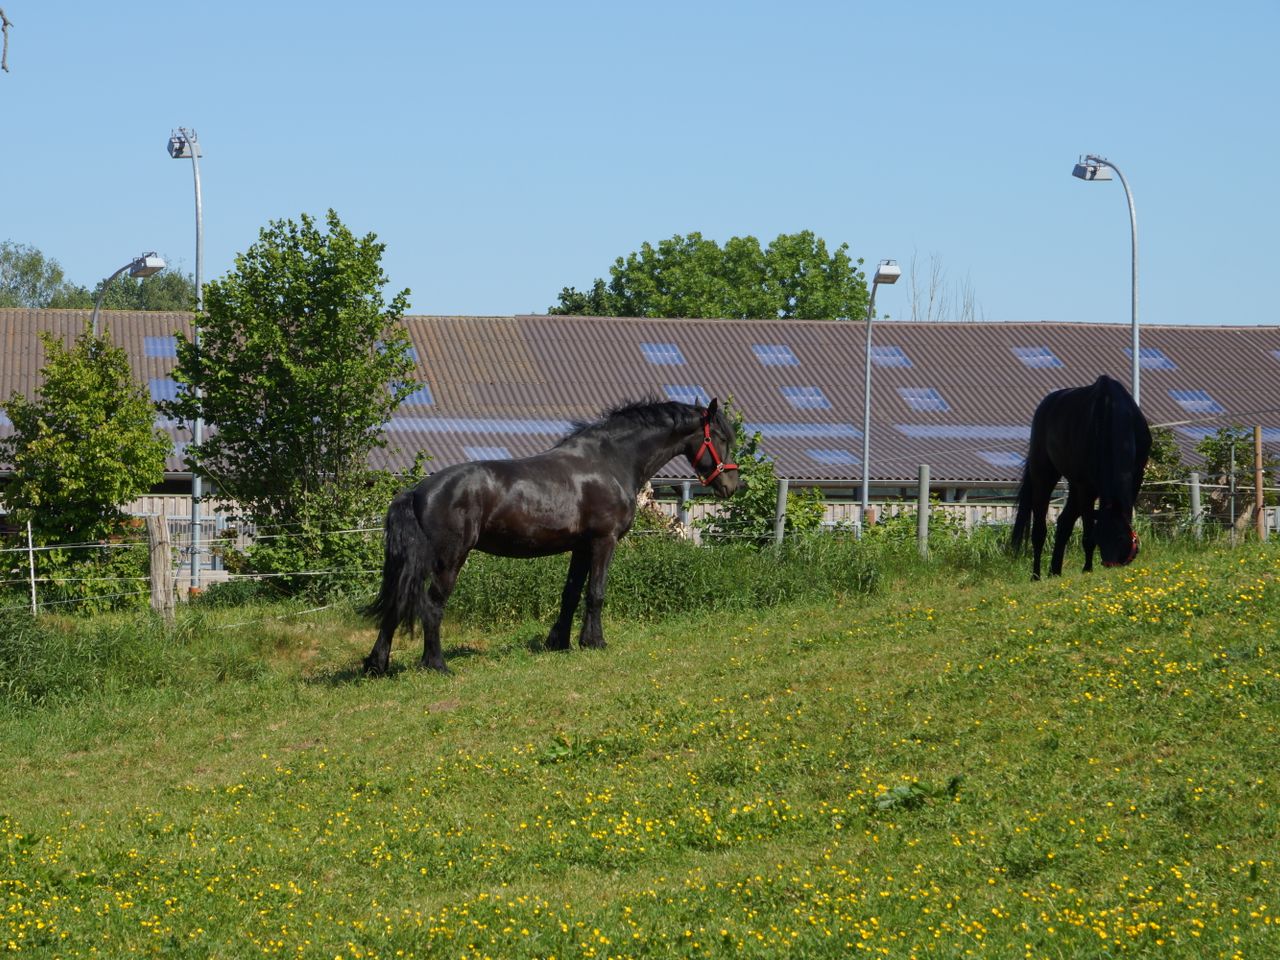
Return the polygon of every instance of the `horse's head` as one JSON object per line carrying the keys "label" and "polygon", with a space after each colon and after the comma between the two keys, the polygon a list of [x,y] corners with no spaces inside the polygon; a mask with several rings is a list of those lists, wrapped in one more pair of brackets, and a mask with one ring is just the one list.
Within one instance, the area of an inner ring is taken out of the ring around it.
{"label": "horse's head", "polygon": [[686,454],[701,482],[712,489],[718,497],[725,498],[735,493],[740,482],[737,464],[728,460],[737,444],[735,428],[719,406],[717,399],[713,399],[703,412],[697,432],[691,436]]}
{"label": "horse's head", "polygon": [[1118,505],[1104,501],[1100,506],[1095,526],[1095,540],[1099,549],[1104,566],[1111,567],[1127,565],[1135,559],[1139,552],[1139,538],[1131,525],[1129,512],[1121,509]]}

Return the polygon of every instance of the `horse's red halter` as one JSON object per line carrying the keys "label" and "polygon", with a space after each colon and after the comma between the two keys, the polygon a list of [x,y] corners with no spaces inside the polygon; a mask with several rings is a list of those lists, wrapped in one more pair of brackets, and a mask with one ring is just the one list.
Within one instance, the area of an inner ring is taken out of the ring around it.
{"label": "horse's red halter", "polygon": [[1126,565],[1134,560],[1138,554],[1139,550],[1139,538],[1136,531],[1131,530],[1130,534],[1131,538],[1131,548],[1129,554],[1124,560],[1110,563],[1104,561],[1104,566],[1109,567],[1114,567]]}
{"label": "horse's red halter", "polygon": [[712,440],[709,412],[705,410],[701,413],[704,440],[692,460],[695,472],[699,471],[698,464],[704,453],[709,451],[715,467],[705,478],[699,473],[699,480],[705,486],[709,486],[714,479],[726,470],[738,470],[738,464],[730,462],[723,461]]}

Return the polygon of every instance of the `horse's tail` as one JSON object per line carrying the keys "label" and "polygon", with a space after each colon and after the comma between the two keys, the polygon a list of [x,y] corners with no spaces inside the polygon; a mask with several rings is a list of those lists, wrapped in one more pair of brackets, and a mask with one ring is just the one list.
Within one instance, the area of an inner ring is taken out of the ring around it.
{"label": "horse's tail", "polygon": [[363,614],[378,621],[382,629],[391,632],[401,625],[408,625],[411,632],[414,618],[419,612],[425,578],[430,569],[430,544],[418,521],[413,505],[413,491],[404,491],[394,497],[386,515],[384,558],[380,589],[375,599],[361,610]]}
{"label": "horse's tail", "polygon": [[1010,541],[1010,549],[1016,553],[1021,551],[1028,532],[1031,519],[1032,506],[1031,455],[1029,451],[1017,497],[1017,508]]}

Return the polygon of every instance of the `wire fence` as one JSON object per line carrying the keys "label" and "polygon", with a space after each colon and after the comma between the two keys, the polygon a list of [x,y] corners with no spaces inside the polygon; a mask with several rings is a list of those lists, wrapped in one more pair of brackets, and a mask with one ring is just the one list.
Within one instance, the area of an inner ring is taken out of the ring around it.
{"label": "wire fence", "polygon": [[[190,520],[167,516],[165,525],[171,536],[165,569],[155,570],[144,560],[155,544],[143,533],[102,543],[86,542],[36,544],[17,533],[0,548],[0,610],[93,610],[146,603],[158,574],[177,584],[179,594],[189,594],[187,580],[193,548]],[[284,526],[258,530],[228,514],[213,518],[203,525],[198,549],[201,587],[221,589],[220,584],[290,582],[292,586],[325,580],[347,592],[374,591],[380,574],[381,522],[323,531]],[[1261,492],[1269,501],[1258,524],[1253,466],[1243,465],[1237,476],[1202,482],[1195,477],[1146,483],[1136,511],[1137,522],[1161,533],[1212,536],[1227,532],[1233,540],[1252,535],[1280,535],[1280,486],[1266,486]],[[650,499],[642,505],[642,518],[631,531],[631,537],[677,537],[701,544],[708,526],[715,525],[715,540],[764,542],[785,537],[786,483],[782,482],[772,532],[759,516],[734,519],[724,501]],[[251,547],[281,543],[314,544],[317,536],[357,545],[348,553],[367,562],[294,569],[249,570],[227,559],[244,556]],[[932,498],[929,513],[951,535],[1012,525],[1017,507],[1007,492],[944,502]],[[873,501],[873,517],[863,517],[860,502],[830,499],[823,504],[819,530],[861,536],[869,524],[919,517],[919,497]],[[137,571],[114,569],[109,558],[134,557]],[[1062,486],[1050,508],[1050,523],[1057,519],[1067,491]],[[47,562],[56,555],[62,565]]]}

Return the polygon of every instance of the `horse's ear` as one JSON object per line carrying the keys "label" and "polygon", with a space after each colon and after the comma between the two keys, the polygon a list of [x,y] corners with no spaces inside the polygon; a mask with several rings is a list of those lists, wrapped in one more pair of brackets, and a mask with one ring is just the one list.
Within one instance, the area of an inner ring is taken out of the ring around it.
{"label": "horse's ear", "polygon": [[718,408],[718,398],[712,398],[707,408],[707,413],[709,418],[715,418]]}

